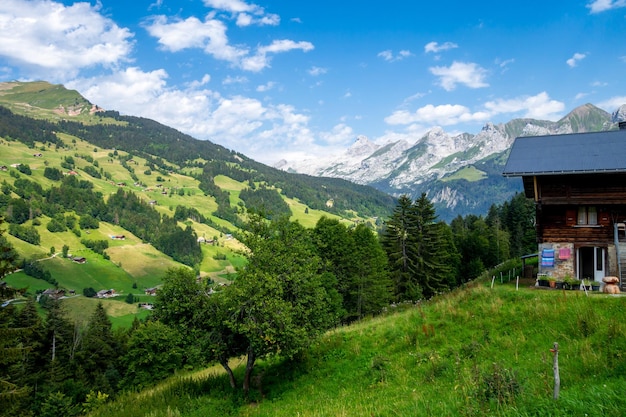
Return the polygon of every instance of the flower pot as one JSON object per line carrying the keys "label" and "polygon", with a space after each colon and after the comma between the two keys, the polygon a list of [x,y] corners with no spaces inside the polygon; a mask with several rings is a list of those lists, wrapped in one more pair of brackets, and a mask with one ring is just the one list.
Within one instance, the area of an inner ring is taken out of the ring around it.
{"label": "flower pot", "polygon": [[538,285],[541,287],[549,287],[549,281],[545,279],[539,279],[538,281]]}
{"label": "flower pot", "polygon": [[556,288],[556,281],[549,281],[549,284],[550,288]]}

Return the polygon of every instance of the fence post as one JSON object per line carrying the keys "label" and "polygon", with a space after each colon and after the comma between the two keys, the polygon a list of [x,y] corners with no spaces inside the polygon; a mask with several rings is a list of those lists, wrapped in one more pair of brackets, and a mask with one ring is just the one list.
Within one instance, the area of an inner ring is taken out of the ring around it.
{"label": "fence post", "polygon": [[495,276],[495,274],[492,278],[491,287],[492,290],[494,286]]}
{"label": "fence post", "polygon": [[560,380],[558,360],[558,343],[554,341],[554,346],[551,350],[553,353],[553,361],[554,383],[554,392],[553,397],[555,400],[559,398],[560,384]]}

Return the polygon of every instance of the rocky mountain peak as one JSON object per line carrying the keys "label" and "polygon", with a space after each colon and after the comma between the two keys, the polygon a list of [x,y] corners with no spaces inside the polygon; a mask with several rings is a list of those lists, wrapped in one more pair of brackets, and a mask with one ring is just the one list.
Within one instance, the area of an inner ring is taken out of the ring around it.
{"label": "rocky mountain peak", "polygon": [[381,146],[372,142],[365,136],[359,135],[347,151],[347,154],[352,157],[359,156],[368,156],[377,150]]}
{"label": "rocky mountain peak", "polygon": [[616,111],[612,113],[611,120],[613,123],[617,123],[621,122],[626,121],[626,104],[622,104]]}

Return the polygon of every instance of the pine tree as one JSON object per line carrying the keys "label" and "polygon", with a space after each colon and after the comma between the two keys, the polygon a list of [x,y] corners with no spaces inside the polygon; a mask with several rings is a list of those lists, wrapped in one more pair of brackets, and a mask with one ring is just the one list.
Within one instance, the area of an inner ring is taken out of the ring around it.
{"label": "pine tree", "polygon": [[425,192],[414,202],[414,208],[413,217],[416,223],[415,234],[412,239],[416,247],[416,257],[415,262],[417,266],[418,281],[425,297],[429,298],[439,292],[448,288],[449,282],[448,278],[451,271],[451,266],[445,262],[450,252],[456,250],[447,246],[442,233],[441,225],[436,223],[437,218],[433,204],[427,199]]}
{"label": "pine tree", "polygon": [[392,289],[393,285],[387,269],[387,259],[385,253],[380,244],[376,235],[364,224],[359,224],[351,233],[356,244],[353,256],[354,269],[353,282],[350,288],[350,296],[356,307],[356,317],[361,318],[367,315],[380,313],[382,309],[388,305],[392,297]]}
{"label": "pine tree", "polygon": [[101,302],[96,307],[88,322],[82,338],[82,343],[77,354],[77,362],[84,372],[92,389],[110,393],[114,392],[110,384],[105,375],[114,365],[116,358],[120,355],[118,346],[113,335],[111,322],[107,315]]}
{"label": "pine tree", "polygon": [[416,230],[413,202],[408,196],[404,195],[399,198],[391,217],[386,221],[382,237],[382,243],[388,257],[389,267],[390,273],[395,286],[395,295],[398,300],[416,300],[422,297],[421,289],[417,281],[417,265],[415,264],[416,258],[414,242]]}
{"label": "pine tree", "polygon": [[437,222],[437,216],[433,205],[424,193],[414,202],[407,196],[401,196],[391,217],[386,223],[383,233],[382,241],[389,259],[389,267],[396,286],[396,299],[401,300],[416,300],[422,297],[430,298],[437,293],[450,287],[455,280],[456,249],[446,229],[447,225]]}

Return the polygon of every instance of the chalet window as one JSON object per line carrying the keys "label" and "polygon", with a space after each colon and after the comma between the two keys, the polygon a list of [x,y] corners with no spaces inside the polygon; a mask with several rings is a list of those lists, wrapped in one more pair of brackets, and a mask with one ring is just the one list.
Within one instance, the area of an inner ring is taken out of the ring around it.
{"label": "chalet window", "polygon": [[598,219],[597,210],[595,206],[580,206],[578,209],[578,216],[577,225],[598,225]]}

